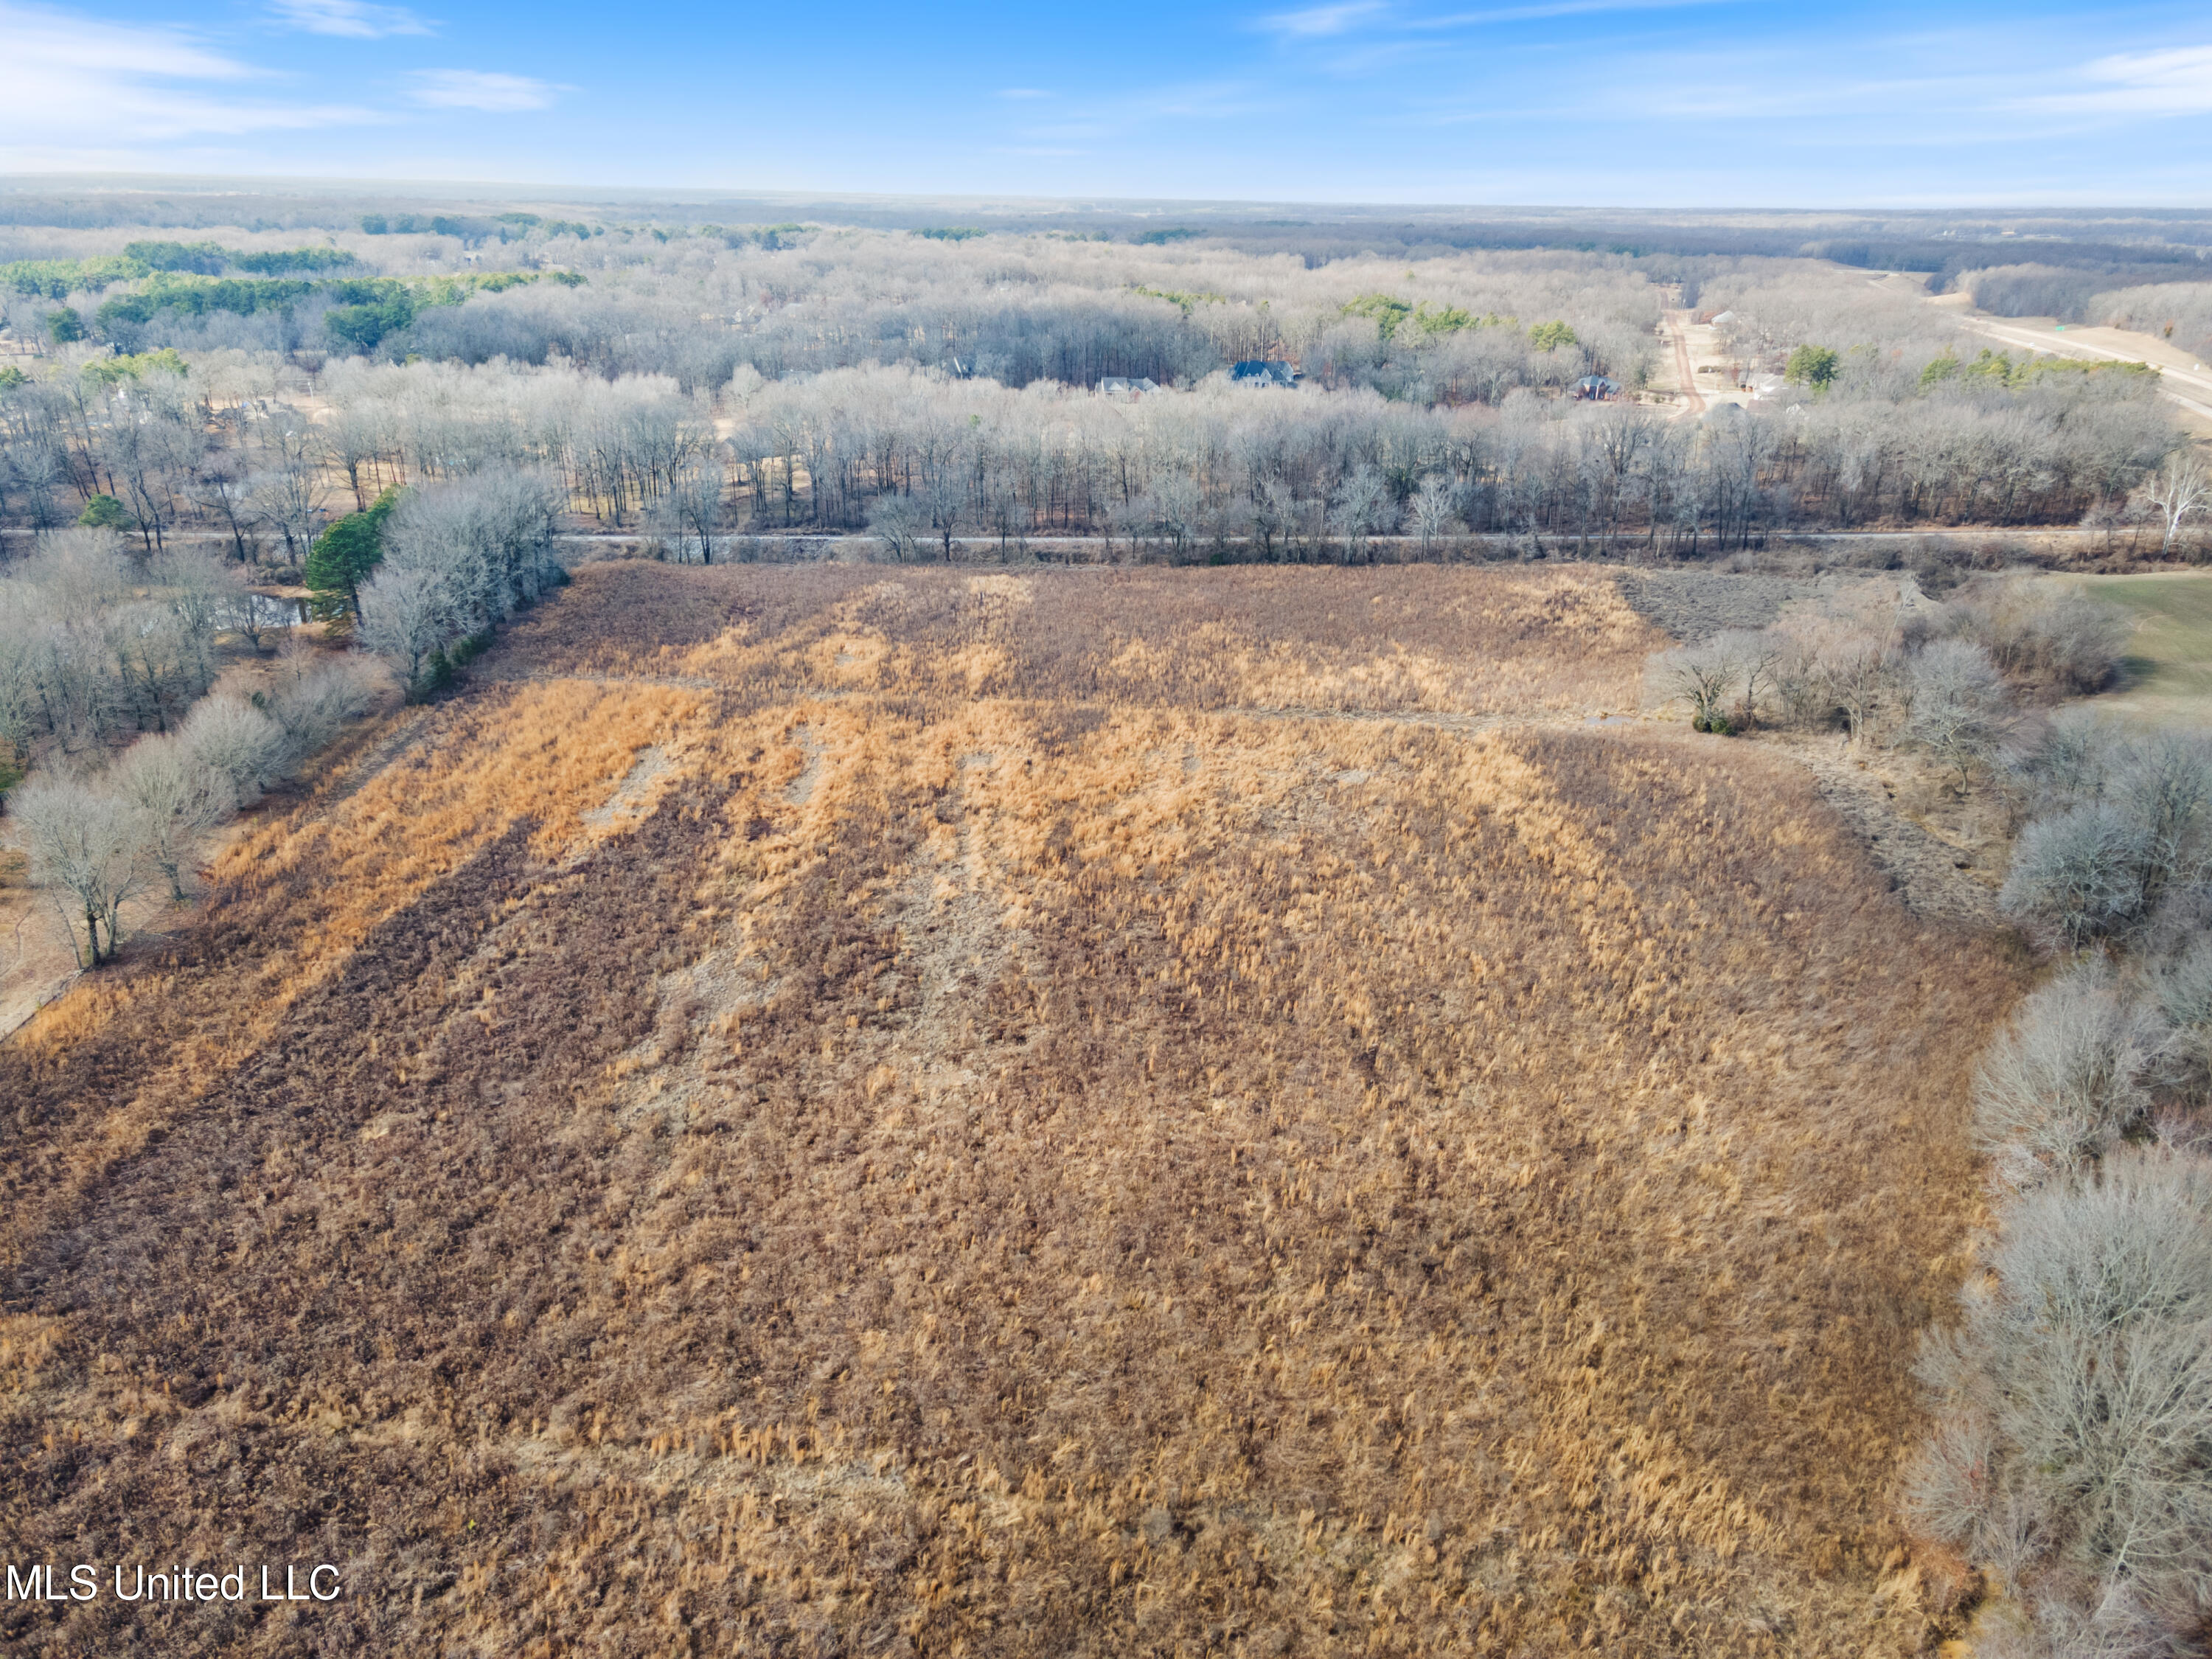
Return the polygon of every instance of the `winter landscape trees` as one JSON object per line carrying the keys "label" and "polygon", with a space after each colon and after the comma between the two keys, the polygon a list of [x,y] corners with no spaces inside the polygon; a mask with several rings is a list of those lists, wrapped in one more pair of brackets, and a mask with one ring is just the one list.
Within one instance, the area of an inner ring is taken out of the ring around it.
{"label": "winter landscape trees", "polygon": [[[1421,246],[1291,251],[1274,234],[666,226],[392,211],[318,250],[260,231],[46,238],[0,271],[10,351],[0,387],[0,890],[35,892],[86,980],[2,1046],[0,1541],[229,1548],[237,1490],[285,1548],[337,1540],[385,1576],[363,1600],[393,1650],[665,1646],[754,1651],[1715,1652],[1923,1650],[1954,1638],[2038,1659],[2184,1659],[2212,1607],[2205,1267],[2212,1245],[2212,755],[2201,735],[2100,711],[2137,646],[2072,572],[2201,556],[2202,467],[2149,372],[1984,351],[1923,296],[1820,259]],[[1742,380],[1702,413],[1656,392],[1682,313],[1706,317]],[[153,1260],[180,1290],[174,1319],[118,1294]],[[65,1608],[71,1651],[114,1646],[119,1627]],[[1912,532],[1784,548],[1793,532]]]}
{"label": "winter landscape trees", "polygon": [[[1200,541],[1297,558],[1364,557],[1370,522],[1404,527],[1429,551],[1454,532],[1573,539],[1578,552],[1629,536],[1669,554],[1733,547],[1768,531],[1923,523],[2072,526],[2088,514],[2155,517],[2170,547],[2202,495],[2151,375],[2109,366],[1967,359],[1947,314],[1805,261],[1747,260],[1701,283],[1747,364],[1796,373],[1790,398],[1677,420],[1669,407],[1576,402],[1561,392],[1591,372],[1640,388],[1655,374],[1670,273],[1638,258],[1563,252],[1434,254],[1409,265],[1356,256],[1303,267],[1221,240],[1141,246],[998,234],[949,242],[889,232],[814,230],[800,246],[694,232],[659,240],[557,236],[529,245],[574,282],[477,279],[374,339],[320,329],[315,294],[246,309],[155,307],[119,341],[57,349],[0,391],[0,511],[35,526],[108,494],[147,545],[183,522],[282,544],[295,562],[344,499],[359,513],[384,488],[512,466],[557,475],[566,512],[603,527],[654,527],[669,549],[703,559],[729,530],[862,531],[888,496],[919,499],[940,539],[1132,535],[1176,552]],[[351,257],[407,268],[382,281],[433,282],[432,244],[369,238]],[[127,294],[137,282],[228,282],[78,262],[82,280]],[[1229,380],[1228,365],[1260,357],[1304,366],[1297,389]],[[5,303],[27,322],[52,286],[44,267]],[[1161,388],[1144,396],[1098,396],[1108,375]]]}

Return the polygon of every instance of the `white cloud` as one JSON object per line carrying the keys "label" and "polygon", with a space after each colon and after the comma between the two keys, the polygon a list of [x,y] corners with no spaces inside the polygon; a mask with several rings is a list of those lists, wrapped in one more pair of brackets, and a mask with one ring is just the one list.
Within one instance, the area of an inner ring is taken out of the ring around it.
{"label": "white cloud", "polygon": [[1735,3],[1737,0],[1538,0],[1534,3],[1411,21],[1407,27],[1417,29],[1444,29],[1507,22],[1545,20],[1600,13],[1680,9],[1709,4]]}
{"label": "white cloud", "polygon": [[1382,0],[1343,0],[1339,3],[1327,4],[1274,15],[1261,20],[1261,27],[1271,32],[1293,38],[1315,38],[1337,35],[1388,10]]}
{"label": "white cloud", "polygon": [[186,31],[163,26],[114,22],[46,7],[0,2],[0,156],[97,143],[106,152],[119,143],[321,127],[376,119],[373,112],[347,106],[264,100],[241,94],[240,88],[262,77],[256,69],[211,50]]}
{"label": "white cloud", "polygon": [[433,33],[432,27],[403,7],[371,3],[367,0],[271,0],[270,14],[283,23],[310,33],[353,39],[374,39],[394,35],[426,35]]}
{"label": "white cloud", "polygon": [[422,70],[414,75],[413,100],[426,107],[465,109],[511,113],[549,107],[565,88],[532,78],[504,74],[454,70]]}
{"label": "white cloud", "polygon": [[2108,56],[2089,63],[2081,73],[2089,80],[2107,84],[2104,90],[2057,94],[2037,101],[2048,107],[2110,111],[2150,114],[2212,112],[2212,46],[2190,46]]}

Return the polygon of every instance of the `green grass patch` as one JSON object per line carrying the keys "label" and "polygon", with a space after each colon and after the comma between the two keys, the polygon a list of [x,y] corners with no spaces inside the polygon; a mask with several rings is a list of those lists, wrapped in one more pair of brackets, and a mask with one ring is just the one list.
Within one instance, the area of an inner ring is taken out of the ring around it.
{"label": "green grass patch", "polygon": [[2081,578],[2081,586],[2092,597],[2123,609],[2138,623],[2124,663],[2125,681],[2112,701],[2164,716],[2193,714],[2198,718],[2212,718],[2212,571],[2142,575]]}

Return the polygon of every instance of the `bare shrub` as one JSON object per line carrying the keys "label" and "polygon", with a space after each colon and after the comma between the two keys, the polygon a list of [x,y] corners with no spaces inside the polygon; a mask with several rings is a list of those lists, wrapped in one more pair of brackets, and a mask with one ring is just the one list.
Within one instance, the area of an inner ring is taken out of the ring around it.
{"label": "bare shrub", "polygon": [[2203,1478],[2205,1449],[2212,1445],[2212,1347],[2203,1338],[2212,1311],[2212,1164],[2166,1152],[2129,1152],[2108,1161],[2095,1177],[2055,1182],[2012,1206],[1989,1280],[1966,1299],[1962,1326],[1926,1341],[1917,1371],[1941,1401],[1941,1421],[1907,1475],[1908,1510],[1925,1529],[2000,1570],[2035,1610],[2035,1654],[2174,1652],[2212,1602],[2212,1484]]}
{"label": "bare shrub", "polygon": [[204,836],[235,810],[235,792],[229,775],[210,764],[182,738],[167,733],[143,737],[126,751],[117,769],[118,792],[138,812],[144,856],[168,884],[172,899],[180,902],[186,897],[183,879]]}
{"label": "bare shrub", "polygon": [[2142,1119],[2150,1103],[2142,1077],[2163,1036],[2160,1022],[2119,988],[2108,964],[2097,961],[2079,965],[2028,996],[2008,1029],[1987,1054],[1975,1079],[1973,1100],[1977,1137],[1991,1155],[2000,1179],[2023,1188],[2106,1152]]}
{"label": "bare shrub", "polygon": [[244,697],[222,695],[205,699],[194,708],[181,732],[183,742],[198,761],[228,779],[240,805],[250,805],[285,775],[286,735],[283,727]]}
{"label": "bare shrub", "polygon": [[2122,750],[2107,789],[2108,799],[2142,832],[2147,853],[2142,875],[2145,915],[2169,898],[2203,886],[2212,875],[2212,737],[2162,728],[2142,737]]}
{"label": "bare shrub", "polygon": [[2130,635],[2130,624],[2119,612],[2091,599],[2076,587],[2037,576],[2008,574],[1971,583],[1947,605],[1947,620],[1960,636],[1984,647],[2004,676],[2020,684],[2065,695],[2087,695],[2112,684]]}
{"label": "bare shrub", "polygon": [[1821,701],[1843,719],[1852,743],[1869,742],[1896,684],[1896,647],[1887,636],[1839,619],[1816,630],[1810,641],[1812,654],[1809,675]]}
{"label": "bare shrub", "polygon": [[2102,802],[2078,806],[2030,823],[2016,840],[2007,878],[1999,894],[1999,908],[2015,919],[2039,926],[2073,948],[2121,931],[2141,916],[2145,899],[2142,876],[2148,842],[2140,827],[2112,805]]}
{"label": "bare shrub", "polygon": [[2170,1079],[2186,1091],[2203,1097],[2212,1085],[2212,937],[2201,937],[2179,957],[2152,973],[2150,983],[2160,1012],[2171,1029],[2166,1055]]}
{"label": "bare shrub", "polygon": [[2164,915],[2186,917],[2201,907],[2212,884],[2212,738],[2169,730],[2140,733],[2061,719],[2037,752],[2019,763],[2018,773],[2052,810],[2029,824],[2018,839],[2000,903],[2008,914],[2075,946],[2092,939],[2136,933]]}
{"label": "bare shrub", "polygon": [[367,713],[375,703],[379,689],[375,671],[360,658],[347,656],[315,664],[269,699],[268,711],[283,734],[283,763],[286,778],[294,775],[300,764],[330,742],[344,725]]}
{"label": "bare shrub", "polygon": [[2047,811],[2096,799],[2102,793],[2115,738],[2109,722],[2100,712],[2084,706],[2059,710],[2009,762],[2013,780],[2037,811]]}
{"label": "bare shrub", "polygon": [[1932,641],[1912,656],[1905,667],[1911,700],[1906,733],[1957,770],[1962,787],[1974,769],[1994,753],[2011,724],[2010,700],[2002,676],[1984,647],[1960,639]]}
{"label": "bare shrub", "polygon": [[1646,667],[1647,680],[1667,702],[1680,702],[1689,708],[1694,730],[1729,733],[1755,722],[1763,700],[1775,687],[1775,671],[1784,656],[1784,641],[1771,631],[1729,630],[1704,642],[1654,654]]}
{"label": "bare shrub", "polygon": [[49,892],[69,933],[79,965],[91,968],[112,957],[119,944],[121,907],[143,887],[147,868],[137,817],[125,802],[87,782],[64,778],[39,778],[14,794],[10,806],[23,826],[29,848],[32,878]]}

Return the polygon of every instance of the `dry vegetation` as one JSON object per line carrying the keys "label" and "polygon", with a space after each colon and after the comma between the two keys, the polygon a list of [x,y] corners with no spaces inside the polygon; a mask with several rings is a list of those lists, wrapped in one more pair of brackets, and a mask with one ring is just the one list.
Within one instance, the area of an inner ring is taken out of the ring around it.
{"label": "dry vegetation", "polygon": [[1452,726],[1442,711],[1622,708],[1656,636],[1595,575],[1432,569],[1003,575],[592,566],[481,665],[474,692],[383,721],[307,801],[227,849],[204,925],[46,1011],[0,1054],[9,1146],[0,1224],[0,1553],[13,1560],[340,1560],[349,1589],[331,1610],[0,1608],[0,1638],[22,1653],[1850,1654],[1923,1650],[1971,1586],[1916,1565],[1892,1516],[1899,1460],[1923,1428],[1909,1372],[1915,1334],[1954,1294],[1975,1210],[1966,1068],[2025,977],[1991,939],[1913,921],[1786,757],[1684,733]]}
{"label": "dry vegetation", "polygon": [[771,570],[665,569],[634,563],[592,567],[599,604],[557,608],[524,629],[491,672],[641,675],[742,688],[967,698],[981,696],[1209,709],[1243,707],[1482,713],[1633,708],[1650,633],[1604,571],[1559,569],[1479,575],[1434,567],[1327,572],[1298,568],[1079,571],[1048,578],[915,570],[897,574],[837,567]]}

